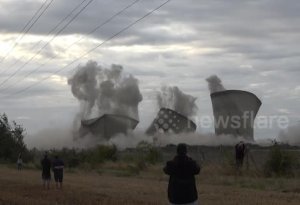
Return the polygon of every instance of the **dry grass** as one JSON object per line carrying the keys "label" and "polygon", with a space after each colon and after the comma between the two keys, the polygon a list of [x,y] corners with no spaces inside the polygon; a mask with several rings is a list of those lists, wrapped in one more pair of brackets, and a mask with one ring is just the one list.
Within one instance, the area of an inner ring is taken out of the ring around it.
{"label": "dry grass", "polygon": [[[86,205],[93,204],[105,204],[109,205],[116,204],[144,205],[149,204],[168,204],[166,197],[167,179],[161,172],[161,167],[154,167],[147,171],[136,177],[118,177],[105,173],[100,175],[96,172],[89,172],[65,173],[65,181],[63,190],[56,190],[53,185],[50,191],[42,189],[40,177],[41,173],[36,170],[24,170],[20,172],[13,169],[1,166],[0,169],[0,205],[4,204],[29,205],[47,205],[64,204],[77,205],[82,204]],[[212,168],[206,168],[198,179],[199,196],[201,204],[212,205],[248,205],[253,204],[258,205],[262,204],[283,205],[283,204],[298,205],[300,201],[299,185],[300,181],[292,179],[269,179],[248,177],[221,176]],[[277,187],[276,185],[277,181],[281,181]],[[109,167],[114,166],[110,164]]]}

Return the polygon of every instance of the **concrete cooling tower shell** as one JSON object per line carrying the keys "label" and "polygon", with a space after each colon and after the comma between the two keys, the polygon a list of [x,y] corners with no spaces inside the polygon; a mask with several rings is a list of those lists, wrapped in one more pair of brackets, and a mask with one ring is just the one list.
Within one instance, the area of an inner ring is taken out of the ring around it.
{"label": "concrete cooling tower shell", "polygon": [[217,135],[224,134],[228,134],[233,135],[237,137],[240,136],[244,138],[244,140],[249,141],[249,142],[254,141],[253,130],[254,120],[259,109],[262,103],[257,96],[252,93],[246,91],[236,90],[228,90],[212,93],[211,96],[212,104],[215,121],[215,132]]}
{"label": "concrete cooling tower shell", "polygon": [[82,129],[86,131],[86,132],[90,132],[95,136],[104,137],[102,138],[108,139],[117,134],[123,133],[124,135],[129,130],[134,130],[137,125],[139,121],[129,117],[120,115],[104,114],[104,115],[98,118],[96,118],[88,120],[81,121],[81,123]]}
{"label": "concrete cooling tower shell", "polygon": [[196,129],[196,124],[183,115],[173,110],[166,108],[161,108],[158,113],[157,116],[153,121],[148,129],[147,128],[146,134],[151,135],[152,135],[158,132],[161,133],[175,133],[190,132],[194,132]]}

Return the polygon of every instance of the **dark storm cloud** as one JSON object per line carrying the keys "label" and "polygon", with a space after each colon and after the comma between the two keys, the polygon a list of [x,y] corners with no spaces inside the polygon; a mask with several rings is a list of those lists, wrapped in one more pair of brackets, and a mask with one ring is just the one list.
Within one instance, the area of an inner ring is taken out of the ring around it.
{"label": "dark storm cloud", "polygon": [[[251,58],[280,58],[288,56],[289,54],[298,55],[297,43],[295,43],[299,36],[291,34],[298,34],[300,22],[299,17],[296,12],[299,7],[297,1],[290,1],[284,4],[280,1],[216,1],[177,1],[172,1],[154,15],[145,20],[117,38],[114,42],[122,45],[145,44],[158,45],[176,43],[189,43],[201,44],[206,46],[223,48],[225,53],[239,53],[247,55]],[[74,34],[79,33],[84,34],[131,2],[133,1],[113,1],[95,1],[62,33],[67,34]],[[163,2],[159,0],[153,1],[141,1],[135,5],[123,14],[94,34],[94,38],[105,39],[118,31],[151,9]],[[76,0],[72,5],[67,1],[54,1],[52,5],[32,31],[35,33],[45,34],[61,19],[81,0]],[[8,18],[4,15],[0,22],[1,27],[6,31],[17,32],[20,24],[20,19],[24,20],[26,16],[30,16],[38,4],[33,1],[25,2],[21,1],[13,11],[20,10],[17,14]],[[278,50],[285,50],[290,52],[280,53]],[[163,30],[170,25],[172,30]],[[12,10],[12,6],[8,6],[8,10]]]}
{"label": "dark storm cloud", "polygon": [[[120,2],[116,0],[110,1],[93,1],[70,25],[64,32],[64,34],[80,33],[84,34],[122,9],[133,1],[128,0]],[[24,1],[16,3],[16,1],[11,1],[10,3],[6,2],[6,9],[3,5],[1,10],[7,10],[10,12],[1,12],[2,17],[0,23],[3,32],[18,32],[23,25],[33,14],[41,4],[41,2],[37,3],[36,1]],[[62,19],[78,4],[83,0],[74,0],[71,5],[70,2],[65,0],[62,1],[54,0],[53,3],[36,24],[30,32],[37,34],[47,34],[49,30],[53,27]],[[105,35],[111,34],[111,30],[118,28],[125,23],[130,23],[127,21],[134,19],[139,16],[145,14],[148,9],[163,1],[157,1],[150,2],[141,0],[142,4],[138,3],[117,19],[117,21],[113,22],[113,25],[108,27],[104,33],[108,33]]]}

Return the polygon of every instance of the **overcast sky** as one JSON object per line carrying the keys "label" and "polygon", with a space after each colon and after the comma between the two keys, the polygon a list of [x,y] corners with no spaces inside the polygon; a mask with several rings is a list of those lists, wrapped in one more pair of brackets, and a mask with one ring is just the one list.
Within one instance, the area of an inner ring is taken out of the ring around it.
{"label": "overcast sky", "polygon": [[[0,64],[0,82],[4,82],[0,87],[0,112],[8,114],[9,118],[23,124],[29,136],[44,129],[70,127],[79,105],[70,90],[67,81],[79,64],[84,65],[90,58],[102,65],[119,64],[123,66],[126,73],[130,73],[138,78],[143,99],[139,106],[140,116],[139,129],[143,130],[149,125],[156,113],[155,93],[163,85],[177,86],[185,92],[196,97],[199,109],[198,116],[212,115],[210,96],[205,79],[212,74],[218,75],[222,80],[225,88],[246,90],[255,93],[261,100],[263,104],[257,116],[288,116],[291,124],[299,123],[300,117],[300,57],[300,2],[296,0],[251,0],[247,1],[233,0],[229,1],[219,0],[173,0],[129,29],[82,58],[83,54],[164,2],[166,0],[141,0],[92,35],[87,35],[91,30],[134,1],[135,0],[95,0],[64,30],[47,46],[36,55],[39,50],[53,36],[48,34],[81,0],[55,0],[31,29],[21,40],[16,42],[23,27],[45,0],[0,0],[0,56],[6,57]],[[255,139],[274,137],[278,133],[279,129],[275,125],[270,129],[260,129],[255,131]],[[18,94],[12,94],[48,76],[52,73],[63,68],[63,70],[42,83]],[[201,129],[197,131],[210,132],[214,129]],[[34,59],[20,69],[33,55]],[[69,66],[63,67],[78,58],[80,59]],[[18,69],[20,70],[13,77],[6,81]],[[69,46],[80,39],[82,39],[71,47]],[[36,69],[32,75],[27,74]],[[10,48],[18,42],[14,49]]]}

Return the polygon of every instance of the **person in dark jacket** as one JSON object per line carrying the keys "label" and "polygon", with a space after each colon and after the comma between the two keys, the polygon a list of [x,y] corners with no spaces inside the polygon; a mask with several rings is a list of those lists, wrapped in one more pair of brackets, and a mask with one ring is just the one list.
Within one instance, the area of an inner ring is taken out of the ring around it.
{"label": "person in dark jacket", "polygon": [[171,204],[185,204],[194,205],[198,204],[198,197],[196,185],[195,180],[195,175],[199,174],[200,170],[200,166],[191,158],[187,154],[187,146],[184,144],[179,144],[177,147],[177,154],[173,160],[167,162],[164,168],[164,172],[169,175],[168,194],[168,199]]}
{"label": "person in dark jacket", "polygon": [[51,167],[51,161],[48,157],[47,153],[45,153],[44,158],[41,160],[42,172],[43,187],[48,189],[50,188],[51,172],[50,173]]}
{"label": "person in dark jacket", "polygon": [[245,154],[246,150],[246,147],[243,141],[240,141],[239,143],[235,145],[235,151],[236,163],[236,167],[239,171],[240,168],[242,168]]}
{"label": "person in dark jacket", "polygon": [[54,177],[56,184],[56,188],[62,188],[63,179],[63,175],[64,163],[62,159],[58,159],[60,158],[57,156],[55,156],[55,158],[53,162],[53,167]]}

